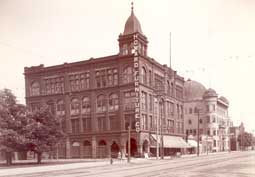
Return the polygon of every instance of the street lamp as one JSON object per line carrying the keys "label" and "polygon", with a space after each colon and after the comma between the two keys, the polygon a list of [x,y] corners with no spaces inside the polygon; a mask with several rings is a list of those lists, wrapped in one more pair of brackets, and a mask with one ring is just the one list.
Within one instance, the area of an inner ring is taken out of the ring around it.
{"label": "street lamp", "polygon": [[157,161],[159,157],[159,145],[158,141],[159,127],[159,116],[157,116],[156,130],[156,157]]}
{"label": "street lamp", "polygon": [[163,106],[163,102],[160,102],[160,99],[162,95],[161,94],[157,94],[158,108],[157,124],[156,133],[156,142],[157,140],[156,147],[156,159],[159,159],[159,133],[160,135],[160,144],[161,148],[160,146],[161,151],[160,156],[161,154],[161,159],[165,158],[164,157],[164,152],[163,137],[162,128],[163,130],[162,125],[162,116],[163,110],[162,112]]}
{"label": "street lamp", "polygon": [[200,113],[199,109],[197,109],[198,113],[198,117],[197,130],[197,156],[199,156],[199,138],[200,134],[199,129],[200,128],[199,125],[200,122],[199,121]]}
{"label": "street lamp", "polygon": [[197,156],[199,156],[199,149],[200,151],[199,147],[199,143],[200,131],[199,132],[200,126],[199,128],[200,120],[200,109],[196,108],[195,107],[195,111],[196,111],[198,116],[197,119]]}
{"label": "street lamp", "polygon": [[131,144],[130,137],[130,131],[131,127],[129,122],[128,131],[128,160],[127,158],[129,164],[130,162],[130,151],[131,147],[130,142]]}
{"label": "street lamp", "polygon": [[208,133],[206,136],[206,150],[208,156]]}
{"label": "street lamp", "polygon": [[163,106],[163,102],[159,102],[159,110],[160,112],[159,113],[160,117],[159,115],[160,123],[160,134],[161,138],[160,136],[161,151],[161,159],[164,159],[164,150],[163,137],[163,133],[162,120],[162,116],[163,110],[162,112]]}

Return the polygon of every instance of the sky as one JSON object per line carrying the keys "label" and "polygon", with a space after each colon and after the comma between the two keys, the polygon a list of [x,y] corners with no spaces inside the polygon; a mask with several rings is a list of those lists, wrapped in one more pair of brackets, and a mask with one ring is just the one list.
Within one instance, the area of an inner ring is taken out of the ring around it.
{"label": "sky", "polygon": [[[213,88],[220,96],[224,96],[230,101],[229,114],[236,127],[242,121],[248,131],[255,131],[255,110],[253,106],[255,98],[255,84],[254,80],[255,70],[255,0],[249,0],[143,0],[134,0],[134,11],[141,24],[143,32],[149,40],[148,55],[161,63],[169,66],[170,60],[170,31],[171,33],[171,49],[172,67],[180,75],[187,79],[189,78],[200,82],[207,88]],[[110,55],[117,54],[118,50],[118,35],[124,31],[125,23],[130,14],[131,8],[131,0],[27,0],[23,1],[17,0],[0,0],[0,89],[5,88],[11,89],[17,97],[20,103],[25,103],[24,66],[36,66],[42,64],[49,66],[68,62],[72,62]]]}

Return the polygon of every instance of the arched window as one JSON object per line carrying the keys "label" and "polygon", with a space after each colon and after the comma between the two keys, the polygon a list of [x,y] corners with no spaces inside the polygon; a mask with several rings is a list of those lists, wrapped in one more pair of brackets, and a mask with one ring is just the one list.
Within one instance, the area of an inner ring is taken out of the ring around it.
{"label": "arched window", "polygon": [[89,97],[83,97],[82,102],[82,113],[90,113],[91,110],[90,101]]}
{"label": "arched window", "polygon": [[146,74],[147,74],[145,69],[146,68],[142,67],[141,74],[141,83],[146,84],[147,82],[147,78]]}
{"label": "arched window", "polygon": [[108,154],[107,149],[107,144],[105,140],[100,140],[98,143],[97,152],[98,158],[103,158],[107,157]]}
{"label": "arched window", "polygon": [[134,81],[134,79],[133,68],[130,66],[129,66],[125,68],[123,72],[123,83],[129,83]]}
{"label": "arched window", "polygon": [[153,71],[149,70],[148,80],[149,84],[149,86],[152,86],[152,72]]}
{"label": "arched window", "polygon": [[72,145],[71,150],[71,154],[72,158],[80,158],[80,143],[78,142],[73,142]]}
{"label": "arched window", "polygon": [[71,115],[76,115],[80,113],[80,102],[77,98],[73,98],[71,101]]}
{"label": "arched window", "polygon": [[32,96],[36,96],[40,95],[40,86],[39,82],[35,81],[36,82],[32,82],[30,89],[30,95]]}
{"label": "arched window", "polygon": [[171,87],[171,96],[174,96],[174,86],[172,82],[171,82],[170,86],[171,85],[170,89]]}
{"label": "arched window", "polygon": [[57,103],[57,115],[65,115],[65,104],[63,100],[59,100]]}
{"label": "arched window", "polygon": [[112,111],[120,109],[119,108],[119,102],[118,95],[114,93],[110,95],[109,98],[109,110]]}
{"label": "arched window", "polygon": [[170,97],[171,95],[171,85],[169,81],[167,81],[167,93]]}
{"label": "arched window", "polygon": [[92,147],[91,142],[90,142],[87,140],[86,139],[83,143],[84,155],[85,158],[91,158],[92,156]]}
{"label": "arched window", "polygon": [[106,99],[104,95],[100,95],[98,96],[97,97],[97,107],[96,111],[99,112],[105,112],[106,110]]}

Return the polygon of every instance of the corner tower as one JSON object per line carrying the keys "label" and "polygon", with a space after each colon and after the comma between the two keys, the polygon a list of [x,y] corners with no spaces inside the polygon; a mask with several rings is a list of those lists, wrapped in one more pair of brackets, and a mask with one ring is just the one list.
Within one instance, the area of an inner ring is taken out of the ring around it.
{"label": "corner tower", "polygon": [[138,54],[142,56],[147,56],[147,45],[148,43],[147,38],[142,32],[141,25],[134,13],[133,3],[132,2],[131,13],[125,24],[125,28],[123,34],[120,34],[119,37],[118,42],[119,40],[119,54],[122,55],[129,55],[134,53],[134,48],[136,45],[138,53]]}

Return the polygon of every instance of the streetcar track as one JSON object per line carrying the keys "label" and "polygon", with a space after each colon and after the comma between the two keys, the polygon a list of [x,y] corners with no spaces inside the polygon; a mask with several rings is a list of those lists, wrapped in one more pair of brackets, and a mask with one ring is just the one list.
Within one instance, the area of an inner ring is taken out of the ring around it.
{"label": "streetcar track", "polygon": [[[195,157],[188,157],[188,159],[181,159],[183,158],[171,160],[173,159],[165,159],[166,162],[162,163],[160,160],[161,163],[159,163],[148,165],[152,162],[147,162],[147,164],[141,164],[137,163],[124,165],[123,163],[123,166],[118,166],[118,172],[122,172],[144,168],[157,167],[168,164],[173,164],[174,162],[176,166],[177,165],[183,163],[183,161],[188,162],[197,161],[198,158],[204,161],[196,164],[197,167],[199,163],[201,167],[202,166],[205,166],[215,162],[222,162],[222,160],[230,160],[234,158],[245,157],[249,156],[250,155],[246,155],[244,156],[243,154],[237,156],[225,157],[211,161],[210,162],[205,164],[204,160],[208,158],[208,156]],[[64,170],[66,173],[63,175],[76,174],[82,174],[82,176],[91,176],[100,175],[113,172],[112,171],[111,165],[110,167],[108,163],[107,165],[99,166],[84,167],[67,170]],[[63,170],[55,170],[56,171],[44,172],[31,173],[23,174],[20,175],[26,175],[26,177],[30,177],[41,176],[39,177],[48,176],[56,176],[63,172]],[[194,166],[194,164],[190,165],[191,164],[186,164],[188,165],[177,166],[169,168],[169,167],[154,171],[152,172],[156,172],[164,170],[175,170],[187,168]],[[223,154],[216,154],[214,155],[209,157],[218,157],[222,155]],[[98,169],[102,170],[93,174],[91,170],[95,171]],[[145,175],[145,173],[139,173],[135,175]],[[15,175],[9,175],[5,177],[13,177],[17,175]],[[136,166],[131,169],[128,167],[132,167],[133,165]],[[86,171],[83,170],[86,168]],[[126,177],[130,177],[132,176],[128,176]]]}
{"label": "streetcar track", "polygon": [[[184,171],[187,170],[191,169],[193,167],[199,167],[211,165],[213,163],[218,163],[223,161],[223,160],[227,161],[235,159],[242,157],[249,157],[249,155],[245,155],[247,156],[240,156],[229,158],[230,157],[226,158],[227,157],[223,158],[222,158],[210,161],[207,163],[204,162],[204,161],[194,164],[189,164],[181,166],[175,167],[168,167],[161,169],[152,171],[154,172],[152,173],[156,173],[157,174],[161,172],[162,174],[162,170],[180,170],[180,169]],[[138,173],[135,175],[142,175],[141,177],[145,175],[147,177],[148,173],[150,173],[152,172],[150,172],[145,173]],[[124,176],[127,177],[131,177],[134,175],[127,175],[129,176]]]}

